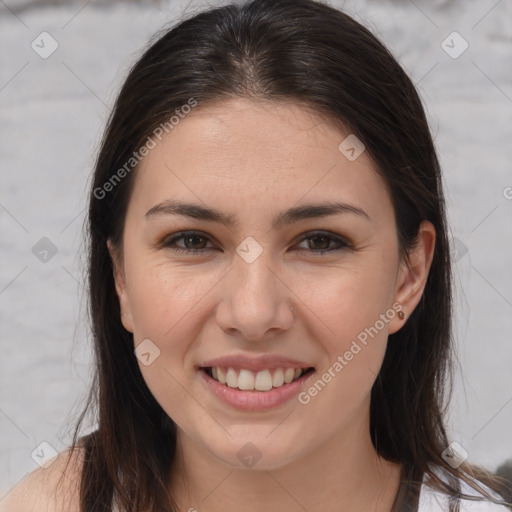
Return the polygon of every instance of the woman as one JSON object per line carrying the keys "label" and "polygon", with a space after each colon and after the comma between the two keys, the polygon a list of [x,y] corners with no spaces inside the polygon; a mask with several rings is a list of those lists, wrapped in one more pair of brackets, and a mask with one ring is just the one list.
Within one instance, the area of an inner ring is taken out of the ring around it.
{"label": "woman", "polygon": [[90,307],[96,354],[96,381],[87,407],[97,412],[98,429],[83,437],[78,423],[72,449],[60,455],[49,468],[34,473],[11,494],[11,510],[134,511],[318,511],[505,511],[492,475],[467,463],[447,437],[443,418],[446,405],[445,384],[451,370],[451,271],[439,164],[418,93],[398,63],[374,36],[344,13],[312,0],[259,0],[202,12],[161,35],[131,70],[117,99],[98,156],[89,199],[89,279]]}

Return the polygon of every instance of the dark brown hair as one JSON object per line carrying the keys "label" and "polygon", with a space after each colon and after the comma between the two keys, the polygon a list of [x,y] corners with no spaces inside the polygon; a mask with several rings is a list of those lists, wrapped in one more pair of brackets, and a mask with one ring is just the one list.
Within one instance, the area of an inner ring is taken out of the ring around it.
{"label": "dark brown hair", "polygon": [[[413,247],[421,220],[429,220],[437,231],[435,253],[422,299],[401,330],[390,336],[382,368],[372,388],[370,412],[371,437],[377,452],[388,460],[403,464],[404,474],[411,485],[420,485],[423,474],[430,476],[433,486],[457,499],[460,495],[459,477],[482,492],[468,474],[496,490],[496,481],[484,470],[465,463],[453,470],[440,455],[449,443],[443,420],[451,391],[451,374],[453,363],[451,327],[452,305],[450,256],[439,162],[420,99],[411,80],[386,48],[367,29],[342,12],[315,0],[257,0],[240,5],[230,5],[198,13],[160,34],[129,72],[111,113],[96,162],[90,193],[88,224],[88,293],[95,353],[95,379],[87,403],[74,432],[72,449],[83,448],[84,460],[80,485],[81,512],[104,512],[112,510],[114,501],[120,511],[177,510],[167,488],[176,444],[176,427],[146,386],[135,357],[132,334],[123,329],[113,277],[113,267],[106,243],[109,238],[121,252],[124,221],[136,170],[125,167],[135,153],[181,107],[197,100],[198,108],[223,99],[246,98],[279,102],[284,100],[303,104],[348,129],[362,141],[388,186],[394,208],[401,254],[407,261],[407,252]],[[89,411],[97,421],[97,430],[80,438],[80,427]],[[437,477],[432,467],[443,467],[449,479],[445,482]],[[450,509],[459,509],[455,498]]]}

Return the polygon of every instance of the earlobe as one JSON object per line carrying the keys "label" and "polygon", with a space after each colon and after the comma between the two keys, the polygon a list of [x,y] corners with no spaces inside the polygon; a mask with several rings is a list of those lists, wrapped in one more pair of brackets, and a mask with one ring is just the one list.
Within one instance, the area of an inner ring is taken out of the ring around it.
{"label": "earlobe", "polygon": [[117,249],[109,238],[107,244],[112,263],[115,287],[120,306],[120,313],[121,321],[126,330],[133,333],[133,325],[130,306],[128,298],[127,291],[124,269],[119,257]]}
{"label": "earlobe", "polygon": [[404,325],[405,321],[412,313],[420,301],[427,281],[434,254],[436,234],[434,226],[428,221],[423,221],[420,225],[415,246],[410,250],[408,262],[401,262],[396,285],[395,301],[401,305],[404,315],[397,315],[390,323],[389,334],[392,334],[400,329]]}

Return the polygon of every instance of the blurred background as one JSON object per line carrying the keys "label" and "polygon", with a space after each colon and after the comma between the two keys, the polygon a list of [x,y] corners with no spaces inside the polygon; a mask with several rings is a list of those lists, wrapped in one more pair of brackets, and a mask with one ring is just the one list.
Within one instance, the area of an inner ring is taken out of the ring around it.
{"label": "blurred background", "polygon": [[[86,192],[94,159],[108,114],[125,75],[155,32],[209,6],[225,5],[225,1],[70,1],[0,0],[0,457],[0,499],[47,456],[65,449],[91,379],[91,355],[84,294],[84,252],[82,226],[85,216]],[[369,28],[389,47],[416,84],[423,99],[443,167],[455,269],[456,305],[455,337],[459,363],[448,417],[450,438],[465,450],[468,460],[496,472],[512,455],[512,0],[382,0],[330,1],[331,6],[342,8]]]}

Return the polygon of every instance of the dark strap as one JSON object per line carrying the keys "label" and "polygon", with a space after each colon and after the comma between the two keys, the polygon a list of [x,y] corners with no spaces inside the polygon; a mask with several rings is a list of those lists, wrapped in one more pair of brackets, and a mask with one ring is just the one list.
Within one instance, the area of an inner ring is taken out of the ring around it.
{"label": "dark strap", "polygon": [[[391,510],[391,512],[418,512],[419,499],[423,475],[417,470],[408,471],[406,472],[404,467],[398,492]],[[408,473],[413,476],[412,478],[406,474]]]}

